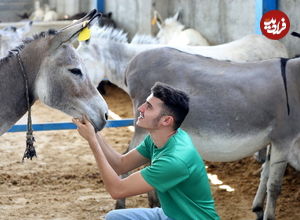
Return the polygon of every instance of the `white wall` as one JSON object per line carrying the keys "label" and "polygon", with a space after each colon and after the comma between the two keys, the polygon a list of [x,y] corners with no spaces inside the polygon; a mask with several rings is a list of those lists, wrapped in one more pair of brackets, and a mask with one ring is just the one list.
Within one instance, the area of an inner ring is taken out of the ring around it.
{"label": "white wall", "polygon": [[[50,8],[55,10],[62,16],[66,14],[71,15],[69,16],[76,14],[80,12],[87,12],[97,6],[97,0],[38,0],[42,8],[44,4],[49,4]],[[37,0],[0,0],[0,21],[5,22],[16,22],[21,20],[18,14],[22,14],[26,12],[29,14],[34,11],[34,2]]]}
{"label": "white wall", "polygon": [[[163,18],[169,17],[174,15],[178,9],[182,9],[182,23],[197,30],[206,37],[211,44],[220,44],[238,39],[248,34],[255,34],[256,4],[256,0],[105,0],[105,10],[113,12],[113,18],[119,27],[130,33],[129,36],[133,36],[137,32],[141,32],[147,34],[151,33],[154,34],[157,32],[157,28],[151,26],[150,22],[154,8],[159,11]],[[279,9],[283,11],[289,16],[291,23],[291,27],[290,32],[295,31],[300,32],[300,21],[299,17],[300,7],[300,0],[278,0],[279,4]],[[294,56],[296,54],[300,54],[300,39],[288,35],[279,41],[284,43],[288,49],[290,56]]]}

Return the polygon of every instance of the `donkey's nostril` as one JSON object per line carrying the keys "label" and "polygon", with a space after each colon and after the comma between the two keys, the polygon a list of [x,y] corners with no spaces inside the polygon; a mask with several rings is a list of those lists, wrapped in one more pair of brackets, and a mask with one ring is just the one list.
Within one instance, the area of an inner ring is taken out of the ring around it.
{"label": "donkey's nostril", "polygon": [[105,119],[108,120],[108,113],[105,113]]}

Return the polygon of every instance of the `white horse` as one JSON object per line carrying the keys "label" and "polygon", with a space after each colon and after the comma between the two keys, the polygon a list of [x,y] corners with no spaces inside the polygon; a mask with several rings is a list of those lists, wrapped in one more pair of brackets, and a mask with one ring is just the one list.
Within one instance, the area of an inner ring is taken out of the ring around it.
{"label": "white horse", "polygon": [[[128,92],[127,86],[124,83],[124,72],[130,60],[135,56],[143,51],[161,47],[171,47],[167,45],[157,44],[142,44],[141,40],[139,44],[133,43],[128,43],[127,34],[120,30],[104,27],[100,28],[96,26],[93,26],[91,39],[87,42],[81,42],[77,50],[81,57],[84,61],[88,69],[88,73],[95,86],[97,86],[103,78],[105,74],[109,81]],[[285,47],[281,42],[270,40],[261,35],[249,35],[234,42],[232,42],[215,46],[176,46],[172,47],[188,53],[201,55],[222,60],[230,60],[238,62],[255,61],[267,59],[275,57],[289,57]],[[149,38],[146,42],[150,42]]]}
{"label": "white horse", "polygon": [[194,46],[198,45],[205,46],[209,45],[208,41],[197,31],[196,30],[191,28],[185,29],[185,26],[178,21],[180,14],[179,10],[173,17],[168,18],[163,21],[161,18],[160,14],[155,9],[154,14],[153,23],[157,24],[159,31],[157,34],[157,38],[159,39],[161,44],[176,45],[194,45]]}

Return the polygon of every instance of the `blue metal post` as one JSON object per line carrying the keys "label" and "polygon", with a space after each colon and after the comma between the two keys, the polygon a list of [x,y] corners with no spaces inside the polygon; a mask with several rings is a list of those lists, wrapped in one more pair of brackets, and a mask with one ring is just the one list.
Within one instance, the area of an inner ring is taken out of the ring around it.
{"label": "blue metal post", "polygon": [[105,11],[105,0],[97,0],[97,10],[100,12],[104,13]]}
{"label": "blue metal post", "polygon": [[271,10],[277,10],[278,8],[278,0],[256,0],[256,19],[255,30],[257,34],[261,34],[260,25],[260,21],[264,13],[265,13]]}

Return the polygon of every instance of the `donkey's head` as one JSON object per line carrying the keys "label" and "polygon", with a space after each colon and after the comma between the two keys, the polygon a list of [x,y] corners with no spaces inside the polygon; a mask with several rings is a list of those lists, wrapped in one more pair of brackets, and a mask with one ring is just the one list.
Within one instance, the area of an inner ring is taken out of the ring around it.
{"label": "donkey's head", "polygon": [[80,118],[85,114],[94,126],[96,130],[101,130],[106,124],[108,108],[106,103],[92,84],[87,74],[87,72],[81,59],[70,43],[77,37],[84,27],[91,25],[92,21],[97,17],[96,11],[91,11],[87,16],[76,22],[60,30],[58,33],[46,36],[42,40],[41,47],[46,47],[44,59],[42,58],[37,77],[35,81],[35,96],[49,106],[62,111],[74,117]]}
{"label": "donkey's head", "polygon": [[180,9],[173,17],[171,17],[164,20],[163,20],[159,13],[156,10],[154,11],[153,24],[156,24],[159,29],[159,31],[156,36],[159,40],[160,38],[160,43],[164,43],[162,44],[168,43],[168,41],[178,34],[178,32],[182,31],[184,29],[184,25],[182,25],[179,21],[181,13]]}

